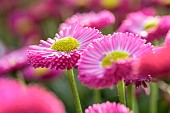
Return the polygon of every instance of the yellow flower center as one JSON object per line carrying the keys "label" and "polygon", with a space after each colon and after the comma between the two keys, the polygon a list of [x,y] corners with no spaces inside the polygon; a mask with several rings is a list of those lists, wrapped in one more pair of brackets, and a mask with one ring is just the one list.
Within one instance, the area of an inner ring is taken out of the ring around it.
{"label": "yellow flower center", "polygon": [[63,38],[58,40],[53,44],[52,43],[51,49],[63,52],[67,52],[68,53],[73,50],[76,50],[79,46],[80,45],[78,41],[79,40],[74,39],[76,38],[69,37],[65,37],[67,38]]}
{"label": "yellow flower center", "polygon": [[116,8],[121,4],[121,1],[119,0],[100,0],[101,5],[105,8],[109,9]]}
{"label": "yellow flower center", "polygon": [[159,19],[154,17],[153,17],[146,19],[144,23],[144,28],[147,32],[148,31],[156,27],[157,27],[158,23],[159,23]]}
{"label": "yellow flower center", "polygon": [[46,74],[51,70],[47,68],[37,68],[33,70],[35,71],[34,72],[36,76],[41,76]]}
{"label": "yellow flower center", "polygon": [[102,60],[102,67],[105,67],[113,65],[112,64],[117,62],[117,60],[121,60],[130,58],[129,54],[125,52],[121,52],[117,51],[115,52],[113,52],[105,56]]}

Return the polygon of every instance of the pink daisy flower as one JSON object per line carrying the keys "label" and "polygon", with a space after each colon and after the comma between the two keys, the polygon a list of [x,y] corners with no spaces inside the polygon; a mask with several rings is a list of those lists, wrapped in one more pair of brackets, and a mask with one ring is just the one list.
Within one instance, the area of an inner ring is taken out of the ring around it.
{"label": "pink daisy flower", "polygon": [[77,62],[80,57],[80,56],[83,51],[87,46],[93,39],[99,38],[102,36],[99,30],[86,27],[83,27],[78,24],[73,24],[71,25],[65,29],[60,31],[58,35],[57,33],[54,39],[48,38],[47,41],[45,41],[41,40],[39,45],[31,45],[28,51],[28,59],[31,65],[36,68],[41,67],[45,68],[44,67],[58,70],[61,69],[61,70],[66,69],[72,69],[73,67],[77,67]]}
{"label": "pink daisy flower", "polygon": [[[161,37],[166,35],[166,34],[170,28],[170,21],[169,23],[170,16],[165,16],[159,17],[161,16],[155,16],[153,10],[151,9],[145,9],[147,10],[135,12],[128,14],[127,18],[124,20],[122,24],[118,29],[119,32],[131,32],[135,34],[137,34],[144,38],[148,41],[150,42],[156,39],[162,38]],[[146,11],[148,11],[151,13],[146,13]]]}
{"label": "pink daisy flower", "polygon": [[123,105],[118,103],[117,105],[115,102],[111,102],[113,103],[107,101],[106,103],[98,104],[94,104],[93,106],[89,106],[85,111],[85,113],[132,113],[127,107]]}
{"label": "pink daisy flower", "polygon": [[150,43],[146,44],[145,45],[146,41],[142,39],[138,36],[130,33],[115,33],[112,35],[105,36],[92,42],[84,51],[79,61],[78,73],[79,75],[78,77],[83,84],[87,85],[92,88],[96,88],[111,87],[123,78],[124,79],[129,78],[135,83],[139,79],[136,75],[134,78],[134,74],[131,71],[131,66],[133,62],[132,58],[138,58],[145,54],[152,52],[152,47]]}
{"label": "pink daisy flower", "polygon": [[42,87],[40,86],[34,85],[26,86],[17,82],[18,81],[7,79],[0,79],[0,113],[65,113],[65,109],[63,104],[53,93],[48,91]]}
{"label": "pink daisy flower", "polygon": [[113,14],[110,11],[106,10],[102,10],[104,11],[100,11],[99,13],[92,12],[86,13],[80,14],[82,13],[78,13],[69,18],[65,21],[66,22],[60,25],[60,29],[63,29],[73,23],[79,21],[82,26],[93,27],[97,28],[98,29],[104,28],[114,23],[115,22],[115,18]]}
{"label": "pink daisy flower", "polygon": [[2,65],[0,65],[0,75],[3,74],[5,74],[12,71],[17,71],[15,70],[21,69],[27,66],[28,66],[27,59],[27,55],[26,57],[27,51],[27,47],[24,47],[20,49],[12,52],[6,55],[5,55],[1,58],[0,59],[0,64],[4,64]]}
{"label": "pink daisy flower", "polygon": [[61,71],[55,70],[56,69],[42,68],[35,68],[37,69],[34,68],[29,67],[25,68],[23,71],[22,69],[22,73],[25,78],[25,79],[30,80],[50,80],[51,78],[55,79],[53,78],[58,77],[61,75]]}

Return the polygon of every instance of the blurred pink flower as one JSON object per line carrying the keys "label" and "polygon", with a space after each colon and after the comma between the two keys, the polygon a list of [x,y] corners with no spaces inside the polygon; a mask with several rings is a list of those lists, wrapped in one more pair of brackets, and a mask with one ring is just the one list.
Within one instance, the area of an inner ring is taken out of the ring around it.
{"label": "blurred pink flower", "polygon": [[16,50],[8,54],[3,56],[3,57],[0,58],[0,64],[4,64],[2,65],[0,65],[0,75],[3,74],[10,73],[8,72],[19,70],[17,69],[21,69],[27,66],[28,66],[27,61],[27,55],[26,57],[27,51],[27,47],[24,47],[18,50]]}
{"label": "blurred pink flower", "polygon": [[126,83],[126,77],[128,80],[128,84],[130,79],[131,83],[135,83],[136,85],[141,84],[137,82],[139,82],[146,81],[144,80],[148,78],[142,79],[144,78],[138,78],[138,76],[134,76],[134,75],[131,71],[131,66],[133,62],[132,58],[139,58],[144,55],[148,53],[152,52],[152,47],[150,43],[144,44],[147,42],[138,36],[130,33],[115,33],[112,35],[104,36],[104,37],[97,39],[87,46],[87,47],[84,51],[78,63],[78,77],[81,82],[85,85],[87,85],[92,88],[96,88],[111,87],[116,84],[117,84],[117,82],[123,78]]}
{"label": "blurred pink flower", "polygon": [[65,109],[63,104],[53,93],[48,91],[42,87],[37,85],[32,85],[26,86],[22,84],[21,84],[15,80],[5,79],[0,79],[0,113],[65,113]]}
{"label": "blurred pink flower", "polygon": [[153,77],[158,78],[164,78],[168,77],[168,76],[170,73],[170,44],[168,44],[162,47],[158,48],[158,50],[154,53],[147,54],[142,57],[136,61],[137,62],[133,65],[135,72],[143,75],[149,74]]}
{"label": "blurred pink flower", "polygon": [[97,13],[93,12],[85,13],[78,13],[69,18],[65,21],[66,22],[60,25],[60,29],[63,29],[71,24],[75,22],[81,22],[79,23],[83,26],[92,27],[92,28],[94,27],[98,29],[104,28],[114,23],[115,22],[115,18],[113,14],[111,14],[113,13],[107,10],[102,10],[104,11],[101,11]]}
{"label": "blurred pink flower", "polygon": [[111,102],[113,103],[107,101],[106,103],[98,104],[94,104],[93,106],[89,106],[85,111],[85,113],[132,113],[132,111],[131,111],[125,106],[119,103],[117,105],[115,102]]}
{"label": "blurred pink flower", "polygon": [[59,70],[68,69],[72,69],[73,67],[77,67],[77,62],[80,57],[81,54],[88,44],[94,39],[101,37],[102,35],[99,31],[99,30],[81,26],[77,23],[74,23],[65,29],[60,31],[58,35],[57,33],[54,39],[48,38],[47,41],[45,41],[41,40],[39,45],[31,45],[28,51],[28,59],[31,65],[36,68],[43,67]]}
{"label": "blurred pink flower", "polygon": [[153,9],[144,9],[146,10],[136,11],[138,12],[129,13],[126,18],[118,29],[119,32],[131,32],[139,35],[145,39],[150,42],[154,40],[154,39],[158,39],[166,35],[166,34],[170,28],[170,21],[169,23],[170,16],[155,16]]}
{"label": "blurred pink flower", "polygon": [[24,38],[23,41],[25,43],[26,43],[26,39],[32,38],[32,36],[36,35],[38,36],[33,38],[37,39],[35,38],[40,38],[41,34],[40,36],[40,29],[39,29],[37,24],[35,20],[34,19],[34,18],[29,12],[25,11],[14,11],[13,14],[12,12],[8,18],[8,23],[9,27],[13,33],[14,33],[18,36],[16,37],[21,36],[19,37]]}

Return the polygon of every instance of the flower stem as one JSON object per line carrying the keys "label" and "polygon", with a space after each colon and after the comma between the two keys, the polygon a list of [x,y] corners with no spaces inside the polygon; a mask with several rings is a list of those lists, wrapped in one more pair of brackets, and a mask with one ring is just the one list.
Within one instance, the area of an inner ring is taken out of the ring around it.
{"label": "flower stem", "polygon": [[118,90],[119,99],[120,103],[124,104],[126,107],[126,103],[125,92],[125,85],[124,80],[120,80],[122,81],[119,81],[117,86]]}
{"label": "flower stem", "polygon": [[151,88],[150,101],[150,112],[148,113],[157,113],[157,107],[158,93],[158,88],[157,83],[150,83]]}
{"label": "flower stem", "polygon": [[135,105],[135,110],[132,112],[136,113],[139,113],[138,102],[136,96],[135,98],[135,103],[134,107]]}
{"label": "flower stem", "polygon": [[101,90],[95,89],[94,90],[94,95],[93,93],[94,98],[93,96],[94,102],[95,103],[100,103],[101,101]]}
{"label": "flower stem", "polygon": [[134,111],[134,107],[135,97],[135,86],[132,84],[130,84],[127,88],[128,104],[128,106],[130,110]]}
{"label": "flower stem", "polygon": [[70,85],[74,98],[74,100],[76,108],[76,112],[78,113],[82,113],[81,103],[80,102],[79,95],[77,89],[77,88],[74,77],[73,69],[69,70],[67,70],[68,77]]}

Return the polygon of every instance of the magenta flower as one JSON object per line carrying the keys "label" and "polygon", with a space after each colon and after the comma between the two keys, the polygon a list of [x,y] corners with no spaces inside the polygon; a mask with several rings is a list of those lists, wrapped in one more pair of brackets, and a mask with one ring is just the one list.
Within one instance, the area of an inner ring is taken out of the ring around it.
{"label": "magenta flower", "polygon": [[56,70],[47,68],[35,68],[37,69],[34,68],[29,67],[25,68],[22,72],[23,75],[26,79],[31,80],[48,80],[52,78],[54,79],[55,77],[59,77],[61,75],[61,71]]}
{"label": "magenta flower", "polygon": [[126,83],[126,78],[131,78],[131,81],[136,82],[140,78],[136,78],[137,76],[134,77],[134,75],[131,71],[131,66],[133,62],[132,58],[139,58],[145,54],[152,52],[152,47],[150,43],[146,44],[145,45],[146,41],[141,39],[139,36],[134,35],[130,33],[115,33],[112,35],[105,36],[92,42],[84,51],[79,61],[78,73],[79,75],[78,77],[83,84],[87,85],[92,88],[96,88],[111,87],[123,78]]}
{"label": "magenta flower", "polygon": [[21,69],[27,66],[28,66],[27,61],[27,55],[26,57],[27,51],[27,47],[24,47],[20,49],[15,51],[3,56],[4,57],[0,58],[0,64],[4,64],[2,65],[0,65],[0,75],[3,74],[5,74],[12,71],[17,71],[15,70]]}
{"label": "magenta flower", "polygon": [[77,67],[77,62],[80,57],[81,54],[88,44],[94,39],[99,38],[102,36],[100,32],[96,29],[89,28],[80,26],[79,24],[72,24],[71,26],[65,29],[60,31],[58,35],[57,33],[56,36],[54,39],[48,38],[47,41],[45,41],[41,40],[39,45],[32,45],[28,51],[28,59],[31,65],[36,68],[40,67],[44,67],[58,70],[61,69],[72,69],[73,67]]}
{"label": "magenta flower", "polygon": [[92,12],[86,13],[80,14],[82,13],[78,13],[69,18],[65,21],[66,22],[60,25],[60,29],[63,29],[73,23],[79,21],[82,26],[93,27],[97,28],[98,29],[104,28],[108,26],[109,25],[113,24],[115,22],[115,18],[113,14],[110,11],[104,10],[98,13]]}
{"label": "magenta flower", "polygon": [[37,85],[34,85],[26,86],[17,82],[18,81],[7,79],[0,79],[0,113],[65,113],[65,109],[63,104],[53,93],[48,91],[42,87]]}
{"label": "magenta flower", "polygon": [[[155,16],[153,10],[149,9],[150,10],[146,9],[147,10],[135,12],[128,14],[127,18],[123,21],[122,25],[119,27],[118,31],[121,32],[131,32],[135,34],[137,34],[144,38],[148,41],[150,42],[154,40],[154,39],[158,39],[166,35],[166,34],[170,28],[170,21],[169,23],[170,16],[165,16],[159,17],[161,16]],[[145,12],[148,11],[147,13]]]}
{"label": "magenta flower", "polygon": [[118,103],[117,105],[115,102],[111,103],[112,102],[105,102],[107,103],[97,104],[92,105],[94,106],[89,106],[85,111],[85,113],[132,113],[127,107],[123,105]]}

